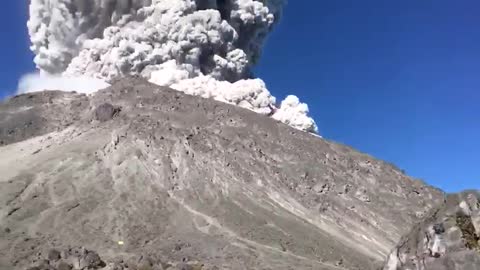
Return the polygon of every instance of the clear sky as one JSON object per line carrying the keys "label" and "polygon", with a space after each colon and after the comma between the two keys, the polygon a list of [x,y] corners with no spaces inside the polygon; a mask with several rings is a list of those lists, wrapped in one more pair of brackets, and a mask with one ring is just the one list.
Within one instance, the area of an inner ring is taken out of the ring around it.
{"label": "clear sky", "polygon": [[[447,191],[456,191],[468,188],[480,188],[480,22],[478,15],[480,2],[476,0],[453,1],[449,0],[410,0],[396,1],[374,0],[338,0],[306,1],[290,0],[281,23],[269,39],[256,74],[266,81],[271,92],[280,99],[291,92],[309,104],[312,115],[317,121],[322,135],[328,139],[349,145],[361,151],[394,163],[408,174],[426,181]],[[0,30],[2,37],[0,44],[0,98],[15,91],[18,78],[23,74],[33,70],[32,56],[28,49],[28,39],[25,26],[27,15],[26,1],[14,1],[6,0],[0,12]]]}

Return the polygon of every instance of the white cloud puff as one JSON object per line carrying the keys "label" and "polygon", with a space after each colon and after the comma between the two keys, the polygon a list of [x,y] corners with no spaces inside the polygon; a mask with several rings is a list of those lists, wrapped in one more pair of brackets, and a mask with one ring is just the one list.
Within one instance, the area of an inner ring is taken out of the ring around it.
{"label": "white cloud puff", "polygon": [[32,73],[23,76],[19,81],[17,92],[17,94],[42,91],[48,90],[75,91],[81,93],[90,94],[104,88],[111,86],[103,80],[89,77],[85,76],[70,76],[48,75],[43,75],[39,73]]}

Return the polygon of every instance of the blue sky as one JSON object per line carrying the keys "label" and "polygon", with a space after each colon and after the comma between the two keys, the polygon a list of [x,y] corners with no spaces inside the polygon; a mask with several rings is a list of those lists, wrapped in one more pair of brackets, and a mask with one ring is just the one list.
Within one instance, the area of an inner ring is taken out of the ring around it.
{"label": "blue sky", "polygon": [[[447,191],[456,191],[468,188],[480,188],[480,31],[478,13],[480,2],[473,0],[456,1],[442,0],[410,0],[396,1],[374,0],[324,0],[320,1],[290,1],[281,23],[269,39],[256,74],[266,81],[271,92],[279,98],[291,93],[298,95],[303,101],[308,103],[324,137],[352,146],[361,151],[391,162],[403,169],[410,175],[424,180]],[[34,69],[25,27],[27,11],[26,1],[6,1],[0,12],[0,30],[3,36],[0,45],[0,97],[10,94],[16,88],[17,80],[21,75]]]}

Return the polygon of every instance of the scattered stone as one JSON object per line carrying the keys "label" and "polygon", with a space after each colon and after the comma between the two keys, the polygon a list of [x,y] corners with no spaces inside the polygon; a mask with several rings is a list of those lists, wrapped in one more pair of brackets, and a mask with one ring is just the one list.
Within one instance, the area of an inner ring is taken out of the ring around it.
{"label": "scattered stone", "polygon": [[39,270],[57,270],[52,266],[50,265],[48,260],[42,260],[38,266]]}
{"label": "scattered stone", "polygon": [[99,255],[95,252],[91,251],[85,251],[85,255],[81,258],[80,259],[80,268],[82,269],[86,268],[91,269],[99,269],[106,266],[106,264],[101,260]]}
{"label": "scattered stone", "polygon": [[95,109],[95,117],[97,121],[103,122],[111,120],[114,116],[120,112],[120,109],[113,106],[112,104],[108,103],[104,103],[100,105]]}
{"label": "scattered stone", "polygon": [[56,261],[60,260],[61,256],[60,252],[58,250],[52,249],[50,251],[49,249],[48,256],[48,260],[56,262]]}
{"label": "scattered stone", "polygon": [[433,226],[433,231],[434,229],[435,234],[441,234],[445,233],[445,228],[443,224],[444,223],[438,223]]}
{"label": "scattered stone", "polygon": [[57,266],[57,270],[72,270],[73,268],[73,266],[65,262],[61,261],[60,261]]}

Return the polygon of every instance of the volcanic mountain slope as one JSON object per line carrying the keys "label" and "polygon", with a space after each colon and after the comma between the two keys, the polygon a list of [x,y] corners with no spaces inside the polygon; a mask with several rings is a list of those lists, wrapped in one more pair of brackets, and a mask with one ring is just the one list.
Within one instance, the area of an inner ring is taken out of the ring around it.
{"label": "volcanic mountain slope", "polygon": [[80,246],[97,252],[106,263],[94,269],[122,269],[118,264],[118,258],[129,259],[148,256],[165,262],[150,269],[164,269],[197,262],[201,265],[194,269],[378,269],[404,234],[444,203],[444,193],[404,175],[395,167],[349,148],[297,130],[269,118],[238,107],[156,86],[136,77],[118,81],[112,86],[91,96],[55,91],[18,95],[0,105],[0,269],[21,269],[34,263],[50,249],[67,250]]}

